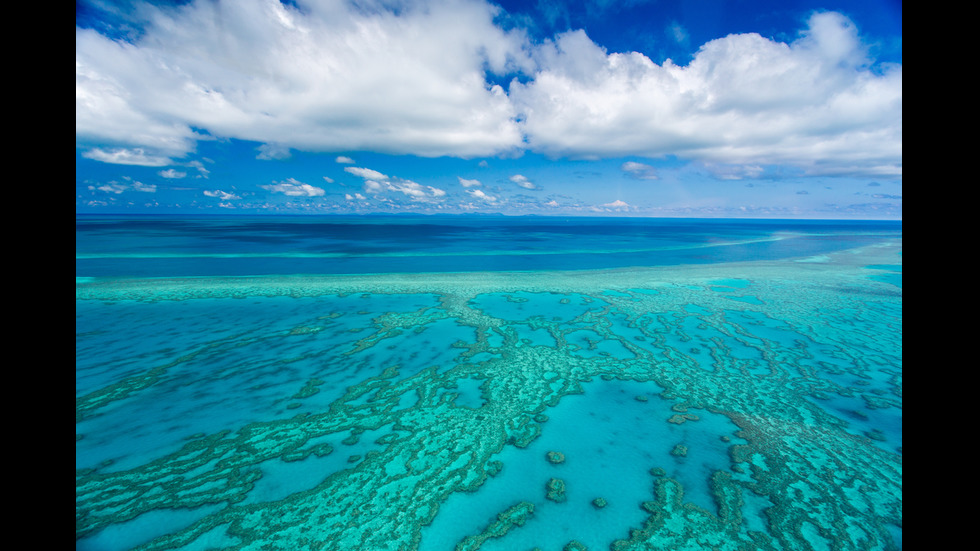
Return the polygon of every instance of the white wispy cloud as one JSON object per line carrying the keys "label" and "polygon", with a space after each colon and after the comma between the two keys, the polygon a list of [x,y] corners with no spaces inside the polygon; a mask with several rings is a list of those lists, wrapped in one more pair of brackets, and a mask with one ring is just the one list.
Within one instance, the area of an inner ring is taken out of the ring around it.
{"label": "white wispy cloud", "polygon": [[361,178],[373,180],[387,180],[388,176],[372,169],[357,167],[344,167],[345,171]]}
{"label": "white wispy cloud", "polygon": [[718,179],[725,180],[737,180],[757,178],[765,172],[763,166],[753,165],[721,165],[713,163],[705,163],[705,168]]}
{"label": "white wispy cloud", "polygon": [[89,189],[118,195],[128,191],[133,191],[147,193],[155,193],[158,187],[154,184],[148,184],[125,177],[123,182],[116,181],[112,181],[102,184],[97,184],[88,186]]}
{"label": "white wispy cloud", "polygon": [[274,143],[261,144],[257,149],[260,153],[255,158],[262,160],[282,160],[291,158],[292,154],[290,148],[286,145]]}
{"label": "white wispy cloud", "polygon": [[472,190],[467,190],[467,193],[472,197],[483,200],[489,202],[494,202],[498,199],[494,196],[489,195],[479,189],[474,189]]}
{"label": "white wispy cloud", "polygon": [[260,185],[259,187],[270,191],[274,193],[281,193],[288,196],[297,197],[315,197],[325,195],[325,190],[321,188],[299,181],[293,178],[287,178],[287,180],[275,182],[269,185]]}
{"label": "white wispy cloud", "polygon": [[685,28],[681,24],[676,21],[672,21],[668,26],[665,32],[670,37],[677,43],[683,45],[687,45],[689,42],[689,34]]}
{"label": "white wispy cloud", "polygon": [[508,179],[512,182],[523,188],[533,190],[538,187],[525,176],[521,174],[515,174]]}
{"label": "white wispy cloud", "polygon": [[475,179],[467,179],[457,176],[458,180],[461,185],[466,188],[471,187],[479,187],[482,185],[480,181]]}
{"label": "white wispy cloud", "polygon": [[148,166],[152,167],[163,166],[170,164],[170,160],[166,157],[149,154],[141,148],[117,148],[109,150],[98,148],[93,148],[82,153],[83,157],[107,163],[125,165]]}
{"label": "white wispy cloud", "polygon": [[658,179],[655,169],[651,166],[646,164],[632,161],[626,161],[621,166],[621,170],[626,173],[632,178],[646,180],[654,180]]}
{"label": "white wispy cloud", "polygon": [[340,164],[354,164],[355,162],[352,158],[345,156],[338,156],[334,161]]}
{"label": "white wispy cloud", "polygon": [[186,172],[177,171],[176,169],[166,169],[168,170],[159,171],[158,173],[161,177],[169,179],[181,179],[187,176]]}
{"label": "white wispy cloud", "polygon": [[220,199],[223,201],[232,200],[236,200],[241,199],[241,197],[233,193],[220,190],[216,189],[217,190],[204,190],[203,194],[208,197],[215,197]]}
{"label": "white wispy cloud", "polygon": [[[201,161],[197,160],[192,161],[188,162],[183,165],[191,168],[195,168],[198,172],[197,178],[207,178],[210,173]],[[205,159],[209,162],[214,162],[209,159]]]}

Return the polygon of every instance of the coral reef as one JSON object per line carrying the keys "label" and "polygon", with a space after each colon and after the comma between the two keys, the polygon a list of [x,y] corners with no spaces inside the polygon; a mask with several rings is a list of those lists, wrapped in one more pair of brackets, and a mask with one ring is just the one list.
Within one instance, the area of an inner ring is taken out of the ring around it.
{"label": "coral reef", "polygon": [[549,451],[546,455],[548,462],[552,464],[559,464],[565,462],[565,455],[558,451]]}
{"label": "coral reef", "polygon": [[[732,276],[732,266],[663,269],[625,273],[414,277],[260,278],[94,282],[76,286],[79,324],[105,310],[133,312],[127,322],[76,335],[76,539],[80,545],[153,516],[184,512],[192,519],[168,532],[136,542],[145,551],[197,546],[214,539],[233,549],[412,549],[452,495],[479,491],[491,476],[497,483],[513,468],[498,459],[502,449],[529,446],[558,419],[549,410],[596,380],[657,383],[663,393],[623,395],[635,407],[648,408],[661,397],[671,403],[673,416],[646,419],[674,430],[709,429],[709,415],[721,415],[739,428],[732,436],[713,434],[705,441],[725,448],[732,466],[711,473],[710,492],[719,510],[709,512],[686,499],[677,466],[696,462],[701,441],[685,440],[666,455],[640,467],[651,475],[648,498],[630,508],[647,516],[610,545],[612,549],[898,549],[902,520],[902,440],[887,422],[901,421],[901,294],[884,282],[866,279],[850,253],[832,262],[741,266],[737,274],[765,305],[734,301],[708,288],[708,282]],[[505,542],[540,519],[530,501],[520,501],[459,543],[458,549],[476,549],[491,538]],[[564,476],[528,485],[546,507],[573,508],[564,485],[579,489],[566,466],[544,470]],[[602,491],[592,504],[587,513],[606,519],[623,505],[617,494]],[[200,300],[207,311],[167,327],[162,320]],[[140,349],[131,344],[168,329],[188,334]],[[454,405],[468,381],[479,379],[472,408]],[[528,336],[532,330],[554,341],[547,346]],[[560,465],[565,454],[551,450],[545,458]],[[567,533],[568,546],[588,540],[580,534]],[[587,347],[571,341],[588,330]],[[610,354],[580,355],[585,347]],[[132,439],[131,450],[117,444]]]}
{"label": "coral reef", "polygon": [[546,485],[547,494],[546,495],[547,499],[556,502],[563,502],[567,500],[565,483],[562,479],[554,478],[550,478]]}

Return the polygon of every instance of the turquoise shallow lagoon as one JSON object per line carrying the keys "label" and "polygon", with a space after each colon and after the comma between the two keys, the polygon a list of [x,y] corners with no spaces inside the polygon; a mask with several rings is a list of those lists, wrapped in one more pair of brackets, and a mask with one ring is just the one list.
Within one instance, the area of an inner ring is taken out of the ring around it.
{"label": "turquoise shallow lagoon", "polygon": [[285,549],[559,550],[568,549],[902,549],[902,304],[900,223],[667,222],[382,220],[82,219],[76,225],[76,549]]}

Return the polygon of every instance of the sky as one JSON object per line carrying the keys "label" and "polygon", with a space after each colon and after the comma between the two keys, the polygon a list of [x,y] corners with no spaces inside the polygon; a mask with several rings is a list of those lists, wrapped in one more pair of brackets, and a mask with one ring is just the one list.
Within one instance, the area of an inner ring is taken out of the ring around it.
{"label": "sky", "polygon": [[200,0],[180,1],[76,0],[76,214],[369,214],[374,213],[759,218],[902,219],[902,12],[900,0],[587,0],[572,2],[553,0]]}

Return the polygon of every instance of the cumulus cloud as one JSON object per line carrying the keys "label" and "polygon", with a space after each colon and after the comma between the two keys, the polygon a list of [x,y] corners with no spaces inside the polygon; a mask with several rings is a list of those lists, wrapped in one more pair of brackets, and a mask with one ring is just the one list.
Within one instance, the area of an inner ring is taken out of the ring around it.
{"label": "cumulus cloud", "polygon": [[[109,163],[163,166],[192,152],[200,139],[230,138],[260,142],[259,159],[285,158],[292,151],[358,151],[470,158],[533,151],[559,158],[677,157],[722,165],[796,165],[813,174],[902,174],[902,65],[876,66],[852,21],[837,12],[814,13],[796,40],[785,43],[750,33],[729,35],[703,44],[688,65],[656,64],[639,52],[608,52],[578,29],[533,45],[519,27],[506,30],[495,22],[502,9],[486,0],[437,0],[412,2],[304,2],[301,9],[289,3],[268,0],[191,1],[176,7],[140,6],[137,38],[117,41],[91,29],[76,27],[76,143],[85,157]],[[687,39],[683,29],[673,24],[669,30],[677,41]],[[506,89],[491,81],[517,74]],[[337,163],[354,164],[352,159],[337,156]]]}
{"label": "cumulus cloud", "polygon": [[482,185],[480,181],[475,179],[465,179],[461,177],[457,177],[460,184],[464,187],[478,187]]}
{"label": "cumulus cloud", "polygon": [[354,164],[355,162],[352,158],[345,156],[338,156],[334,161],[340,164]]}
{"label": "cumulus cloud", "polygon": [[359,167],[345,167],[345,171],[361,178],[375,180],[387,180],[389,177],[377,171],[371,169]]}
{"label": "cumulus cloud", "polygon": [[514,182],[519,186],[523,188],[531,190],[538,189],[533,182],[531,182],[525,175],[517,174],[510,177],[510,181]]}
{"label": "cumulus cloud", "polygon": [[409,180],[395,177],[391,177],[372,169],[360,167],[345,167],[345,171],[364,179],[364,191],[371,194],[381,194],[389,191],[403,194],[412,201],[429,202],[440,199],[446,195],[445,190],[425,185]]}
{"label": "cumulus cloud", "polygon": [[135,14],[144,16],[140,37],[131,42],[110,39],[94,30],[76,27],[76,135],[95,141],[112,140],[152,150],[166,156],[187,154],[199,136],[194,129],[206,129],[210,135],[276,144],[272,153],[282,153],[287,148],[317,151],[360,149],[431,156],[481,156],[517,147],[522,141],[512,106],[503,87],[487,85],[485,70],[501,75],[529,66],[524,33],[504,30],[493,23],[501,8],[479,0],[379,3],[366,7],[354,2],[303,3],[302,9],[279,1],[257,0],[213,1],[199,0],[175,7],[140,6]]}
{"label": "cumulus cloud", "polygon": [[489,202],[495,202],[497,197],[486,194],[482,190],[478,189],[472,190],[467,190],[467,193],[473,197],[479,199]]}
{"label": "cumulus cloud", "polygon": [[813,173],[854,172],[900,175],[902,148],[902,71],[899,65],[872,69],[853,23],[839,13],[815,13],[799,39],[789,44],[770,40],[756,34],[731,35],[703,44],[688,66],[676,66],[668,60],[659,66],[640,53],[608,53],[580,30],[563,33],[536,52],[540,70],[531,81],[511,84],[511,97],[526,116],[524,129],[531,149],[555,156],[591,158],[631,155],[649,157],[672,155],[709,162],[733,164],[791,164],[801,166]]}
{"label": "cumulus cloud", "polygon": [[288,178],[284,181],[279,181],[269,185],[260,185],[259,187],[270,191],[274,193],[281,193],[288,196],[295,197],[311,197],[322,196],[326,193],[324,189],[299,181],[293,178]]}

